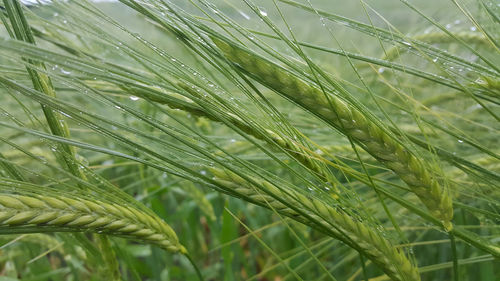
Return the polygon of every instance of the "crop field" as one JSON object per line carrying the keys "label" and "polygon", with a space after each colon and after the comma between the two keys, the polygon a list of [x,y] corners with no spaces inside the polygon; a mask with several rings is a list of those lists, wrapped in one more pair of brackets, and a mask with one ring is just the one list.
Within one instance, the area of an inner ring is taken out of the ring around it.
{"label": "crop field", "polygon": [[0,0],[0,281],[34,280],[61,281],[94,280],[223,281],[396,280],[500,281],[500,2],[496,0],[356,0],[130,0],[108,1],[72,0],[30,1]]}

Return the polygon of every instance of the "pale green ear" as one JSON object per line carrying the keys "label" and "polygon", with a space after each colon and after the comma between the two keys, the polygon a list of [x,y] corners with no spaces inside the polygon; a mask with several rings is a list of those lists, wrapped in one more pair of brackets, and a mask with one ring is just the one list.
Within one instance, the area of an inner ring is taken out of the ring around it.
{"label": "pale green ear", "polygon": [[[187,253],[186,249],[179,242],[177,236],[171,227],[164,221],[156,216],[137,209],[133,206],[125,206],[100,200],[96,197],[89,197],[82,193],[82,198],[71,196],[75,194],[62,191],[55,192],[42,186],[12,181],[4,181],[3,186],[16,186],[16,194],[1,192],[0,197],[0,224],[8,227],[4,233],[15,232],[28,226],[37,227],[44,231],[56,232],[63,231],[104,233],[110,235],[122,236],[147,243],[154,244],[166,250],[173,252]],[[38,188],[35,194],[33,188]]]}
{"label": "pale green ear", "polygon": [[[469,31],[462,31],[451,34],[453,35],[451,36],[443,32],[430,32],[414,35],[412,39],[424,42],[430,44],[456,44],[458,39],[468,44],[476,46],[483,48],[494,50],[494,45],[489,41],[488,37],[480,33]],[[410,50],[410,49],[398,46],[394,46],[387,50],[386,51],[383,57],[384,60],[390,60],[394,61],[397,60],[399,56]]]}
{"label": "pale green ear", "polygon": [[404,252],[400,251],[379,233],[364,224],[341,210],[333,207],[318,199],[298,191],[283,188],[281,189],[269,182],[255,179],[250,182],[230,171],[211,168],[210,170],[215,176],[218,183],[230,189],[235,193],[258,204],[281,214],[325,232],[334,237],[355,248],[368,257],[373,263],[378,265],[392,280],[421,280],[418,270],[406,256]]}
{"label": "pale green ear", "polygon": [[223,42],[215,38],[215,42],[221,49],[229,60],[239,65],[258,81],[271,88],[283,96],[292,100],[312,113],[318,114],[323,120],[336,127],[339,131],[365,147],[365,150],[387,167],[394,171],[410,188],[420,199],[423,204],[439,219],[443,222],[443,226],[448,230],[452,228],[453,209],[452,202],[447,193],[442,191],[443,187],[434,179],[429,177],[429,172],[413,152],[403,146],[387,132],[387,128],[381,127],[365,114],[355,107],[350,105],[335,95],[323,92],[315,87],[286,72],[278,66],[255,54],[251,53],[236,45]]}

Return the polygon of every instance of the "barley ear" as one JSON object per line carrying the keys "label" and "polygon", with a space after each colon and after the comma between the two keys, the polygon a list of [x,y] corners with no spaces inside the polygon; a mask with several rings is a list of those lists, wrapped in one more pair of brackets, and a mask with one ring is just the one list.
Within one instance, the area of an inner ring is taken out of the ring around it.
{"label": "barley ear", "polygon": [[[454,33],[452,37],[445,33],[441,32],[433,32],[421,34],[412,37],[411,39],[420,41],[424,42],[428,44],[439,44],[452,43],[457,42],[457,39],[461,40],[466,43],[479,46],[488,49],[494,49],[494,45],[489,42],[487,37],[486,37],[480,33],[463,31]],[[386,51],[384,57],[381,59],[388,60],[393,60],[397,59],[400,55],[410,50],[408,47],[404,48],[397,46],[393,46]]]}
{"label": "barley ear", "polygon": [[[230,171],[211,167],[210,171],[215,177],[215,181],[223,188],[245,199],[289,217],[297,221],[308,225],[344,242],[362,253],[378,266],[393,280],[406,280],[417,281],[421,279],[417,269],[410,261],[402,251],[395,247],[387,240],[362,222],[354,219],[342,210],[328,205],[318,199],[306,195],[298,191],[289,189],[283,190],[264,180],[252,178],[252,182],[258,183],[258,187]],[[300,206],[295,208],[290,206]]]}
{"label": "barley ear", "polygon": [[403,146],[391,135],[355,107],[347,103],[337,96],[328,94],[328,99],[323,91],[286,72],[272,62],[231,43],[212,37],[213,42],[221,49],[226,57],[245,71],[250,76],[256,79],[261,83],[312,112],[317,114],[321,119],[335,127],[341,132],[352,139],[380,162],[393,171],[404,181],[433,215],[442,221],[443,227],[450,231],[452,227],[453,209],[451,199],[447,192],[431,174],[417,156]]}
{"label": "barley ear", "polygon": [[[280,134],[269,129],[258,130],[246,124],[237,116],[229,114],[228,121],[233,125],[244,132],[260,140],[265,141],[270,144],[276,145],[289,152],[293,158],[315,173],[322,181],[333,184],[332,196],[337,197],[339,192],[335,184],[336,180],[333,175],[323,164],[317,157],[313,157],[300,145],[293,140],[281,135]],[[200,94],[187,84],[181,82],[177,85],[189,93],[196,96],[200,96]],[[207,117],[214,121],[220,121],[210,115],[205,113]],[[191,112],[200,116],[200,111]],[[182,108],[184,109],[191,113],[187,107]]]}
{"label": "barley ear", "polygon": [[186,249],[180,244],[176,235],[169,225],[160,219],[144,212],[130,207],[118,205],[94,199],[72,198],[62,195],[41,195],[37,194],[23,195],[0,192],[0,227],[8,227],[10,232],[17,229],[21,232],[24,227],[35,226],[42,232],[56,232],[60,231],[81,232],[93,232],[126,237],[152,244],[157,245],[166,250],[173,252],[187,253]]}

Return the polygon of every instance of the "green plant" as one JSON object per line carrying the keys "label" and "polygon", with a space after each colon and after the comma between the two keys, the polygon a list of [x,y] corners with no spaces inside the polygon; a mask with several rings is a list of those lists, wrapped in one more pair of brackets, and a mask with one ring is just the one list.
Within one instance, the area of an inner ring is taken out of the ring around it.
{"label": "green plant", "polygon": [[[26,8],[19,1],[4,0],[0,14],[0,94],[3,102],[0,108],[0,232],[6,257],[0,259],[1,276],[25,280],[268,280],[435,280],[498,279],[500,181],[498,143],[500,60],[499,8],[490,1],[405,1],[349,2],[333,7],[328,0],[214,1],[123,0],[105,5],[83,1],[58,1]],[[34,243],[27,233],[45,233],[38,238],[47,242]]]}

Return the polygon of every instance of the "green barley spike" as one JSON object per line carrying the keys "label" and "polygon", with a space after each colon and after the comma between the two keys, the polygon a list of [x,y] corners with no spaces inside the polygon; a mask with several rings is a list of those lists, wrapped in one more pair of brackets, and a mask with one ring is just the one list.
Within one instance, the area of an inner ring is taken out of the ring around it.
{"label": "green barley spike", "polygon": [[[428,44],[441,44],[456,43],[458,38],[468,44],[472,44],[486,49],[494,49],[494,45],[493,45],[487,40],[489,39],[480,33],[463,31],[461,32],[454,33],[454,38],[442,32],[435,32],[420,34],[413,37],[411,39],[420,41],[424,42]],[[408,48],[402,48],[398,46],[393,47],[388,49],[385,54],[383,58],[385,60],[393,60],[397,59],[400,55],[409,50]]]}
{"label": "green barley spike", "polygon": [[405,254],[394,246],[382,236],[360,221],[354,219],[342,210],[333,207],[315,198],[307,196],[297,191],[289,189],[285,191],[276,187],[267,181],[253,178],[252,180],[263,188],[260,189],[231,171],[214,168],[209,169],[215,176],[215,181],[221,186],[264,207],[271,209],[283,215],[313,227],[319,227],[306,217],[276,199],[280,198],[285,202],[296,202],[294,205],[301,205],[301,209],[308,217],[312,218],[324,228],[334,237],[352,246],[361,252],[384,271],[392,280],[401,281],[417,281],[421,279],[418,270],[410,261]]}
{"label": "green barley spike", "polygon": [[[310,157],[307,152],[298,144],[294,141],[281,136],[278,133],[268,129],[261,131],[256,130],[244,122],[238,117],[234,115],[228,115],[228,121],[244,132],[253,136],[258,139],[272,143],[285,149],[298,161],[313,171],[319,177],[324,181],[334,184],[336,180],[327,168],[323,167],[319,158]],[[141,89],[121,87],[139,97],[153,101],[162,104],[166,104],[171,108],[183,110],[195,116],[201,117],[205,117],[213,121],[220,122],[220,119],[209,114],[192,101],[181,96],[171,93],[159,95],[157,89],[151,89],[151,93]],[[178,83],[178,86],[195,96],[201,96],[188,85],[184,83]],[[334,185],[334,192],[339,193]]]}
{"label": "green barley spike", "polygon": [[230,61],[236,64],[263,84],[305,108],[317,114],[320,118],[336,127],[344,134],[350,137],[358,143],[369,153],[380,162],[393,171],[406,183],[433,215],[441,220],[444,228],[448,230],[452,229],[453,208],[451,199],[446,191],[437,180],[433,178],[421,161],[411,152],[407,150],[382,129],[366,117],[362,112],[333,95],[329,95],[329,100],[321,90],[282,70],[275,64],[263,58],[240,47],[212,36],[213,41]]}
{"label": "green barley spike", "polygon": [[[282,136],[278,133],[268,129],[262,130],[257,130],[247,124],[237,116],[233,115],[229,115],[228,121],[244,132],[260,140],[266,141],[279,146],[289,152],[292,157],[313,171],[319,177],[324,181],[332,184],[334,188],[333,192],[334,192],[333,196],[337,197],[338,190],[335,185],[336,180],[329,170],[325,167],[321,165],[321,161],[317,157],[313,157],[298,143],[288,138]],[[191,94],[199,96],[199,94],[186,84],[182,83],[178,83],[178,86],[182,88]],[[205,116],[215,121],[220,121],[208,115],[204,112]],[[193,111],[195,115],[197,111]],[[186,110],[187,106],[183,109]]]}
{"label": "green barley spike", "polygon": [[22,232],[27,227],[36,227],[42,232],[57,232],[61,231],[80,232],[91,232],[128,237],[137,240],[156,245],[166,250],[173,252],[187,253],[186,249],[180,244],[174,231],[164,221],[136,209],[101,201],[95,199],[71,198],[64,195],[23,195],[0,192],[0,228],[8,227],[9,232],[18,229]]}

